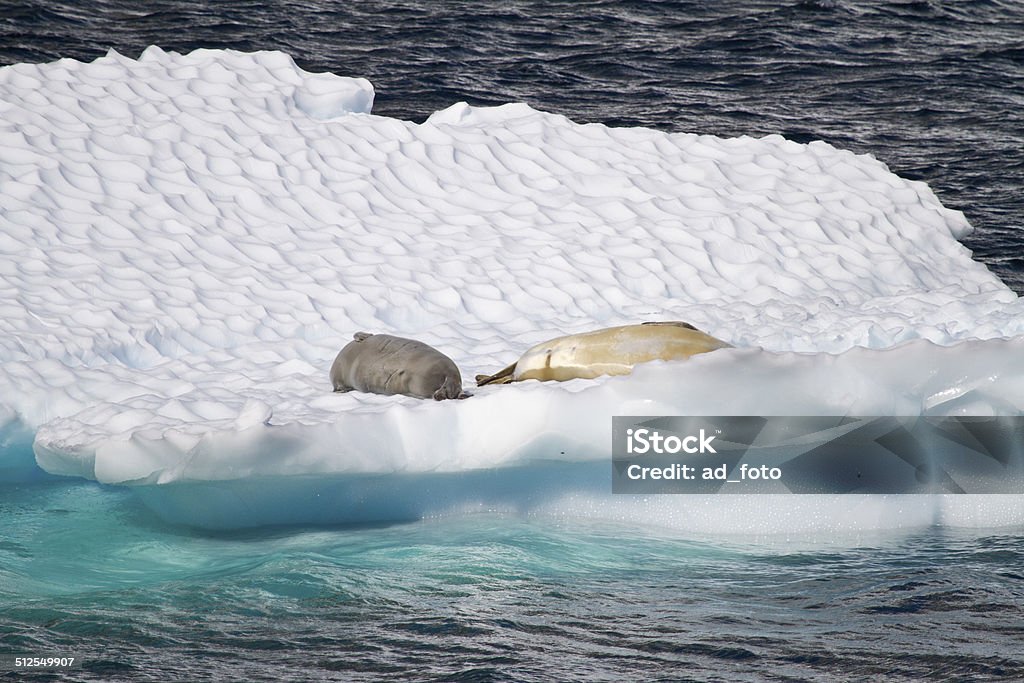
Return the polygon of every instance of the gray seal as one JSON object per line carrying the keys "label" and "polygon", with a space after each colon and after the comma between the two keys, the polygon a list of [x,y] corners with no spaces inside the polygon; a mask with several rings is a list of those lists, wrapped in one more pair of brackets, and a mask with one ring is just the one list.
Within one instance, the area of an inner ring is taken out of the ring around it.
{"label": "gray seal", "polygon": [[389,335],[360,332],[339,352],[330,370],[330,377],[335,393],[355,390],[386,395],[399,394],[438,400],[464,398],[460,371],[451,359],[432,347],[419,341]]}

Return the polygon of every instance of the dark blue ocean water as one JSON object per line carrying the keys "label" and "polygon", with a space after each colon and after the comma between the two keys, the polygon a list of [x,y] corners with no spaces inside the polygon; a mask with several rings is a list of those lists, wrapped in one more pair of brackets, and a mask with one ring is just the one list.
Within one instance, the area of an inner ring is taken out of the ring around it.
{"label": "dark blue ocean water", "polygon": [[221,681],[398,680],[523,681],[663,680],[667,681],[1002,680],[1024,680],[1024,536],[1019,529],[965,531],[939,528],[830,537],[789,536],[687,538],[686,534],[577,517],[561,519],[480,514],[369,528],[294,528],[211,534],[161,524],[126,491],[87,484],[53,482],[0,489],[0,642],[3,650],[52,656],[74,654],[84,662],[67,680]]}
{"label": "dark blue ocean water", "polygon": [[[575,517],[540,518],[490,513],[379,527],[277,529],[211,534],[161,523],[125,490],[52,480],[0,486],[0,654],[77,655],[85,664],[69,673],[26,676],[0,669],[2,680],[449,680],[482,681],[615,680],[1024,680],[1024,528],[956,530],[940,527],[848,537],[709,538]],[[367,77],[377,89],[375,113],[416,120],[462,99],[476,105],[519,101],[578,120],[731,136],[780,133],[798,141],[820,140],[879,157],[901,176],[928,181],[946,205],[963,210],[978,230],[966,242],[1007,284],[1024,293],[1024,4],[1018,2],[758,2],[400,2],[355,0],[326,2],[46,1],[0,4],[0,64],[96,58],[112,47],[132,57],[151,44],[180,52],[199,47],[285,50],[308,70]]]}

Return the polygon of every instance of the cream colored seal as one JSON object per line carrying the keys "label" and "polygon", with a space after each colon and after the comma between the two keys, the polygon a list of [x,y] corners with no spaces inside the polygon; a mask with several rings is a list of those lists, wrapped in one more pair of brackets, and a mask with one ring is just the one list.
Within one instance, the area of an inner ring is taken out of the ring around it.
{"label": "cream colored seal", "polygon": [[621,326],[561,337],[538,344],[526,351],[517,362],[492,375],[476,375],[477,385],[498,384],[531,379],[563,381],[578,378],[593,378],[603,375],[628,375],[636,364],[657,360],[676,360],[726,347],[730,345],[697,329],[685,322],[649,322],[641,324]]}
{"label": "cream colored seal", "polygon": [[450,358],[427,344],[414,340],[389,335],[360,332],[338,354],[330,370],[330,378],[335,392],[345,392],[353,390],[382,394],[402,394],[422,398],[446,399],[467,398],[462,389],[461,375],[456,365]]}

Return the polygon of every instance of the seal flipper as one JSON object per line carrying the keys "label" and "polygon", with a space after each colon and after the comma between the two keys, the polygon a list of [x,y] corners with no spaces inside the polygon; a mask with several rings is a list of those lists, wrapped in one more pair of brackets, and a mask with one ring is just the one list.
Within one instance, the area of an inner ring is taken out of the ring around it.
{"label": "seal flipper", "polygon": [[513,375],[518,361],[492,375],[484,375],[482,374],[474,376],[478,386],[484,386],[490,384],[503,384],[513,382]]}
{"label": "seal flipper", "polygon": [[701,331],[689,323],[681,321],[648,321],[641,324],[644,325],[674,326],[675,326],[696,331]]}
{"label": "seal flipper", "polygon": [[361,342],[373,336],[373,333],[361,332],[356,332],[353,336],[354,341]]}
{"label": "seal flipper", "polygon": [[448,374],[445,378],[442,384],[433,394],[433,398],[438,401],[448,399],[459,399],[468,396],[461,390],[461,376]]}
{"label": "seal flipper", "polygon": [[447,396],[443,387],[434,392],[433,397],[434,401],[439,401],[449,399],[463,400],[468,398],[473,395],[463,391],[460,391],[456,396]]}

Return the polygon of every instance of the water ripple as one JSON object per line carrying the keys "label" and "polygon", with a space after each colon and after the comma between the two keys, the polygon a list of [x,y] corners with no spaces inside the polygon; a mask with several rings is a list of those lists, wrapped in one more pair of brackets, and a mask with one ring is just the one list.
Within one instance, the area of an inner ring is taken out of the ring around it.
{"label": "water ripple", "polygon": [[[1024,579],[1013,570],[1024,558],[1024,535],[1012,529],[998,535],[942,529],[848,539],[690,539],[654,529],[487,514],[381,527],[260,530],[233,534],[205,534],[160,524],[124,492],[94,485],[59,482],[2,489],[0,496],[22,512],[18,526],[0,528],[0,640],[5,650],[79,655],[85,663],[69,680],[378,680],[382,677],[418,680],[721,680],[724,670],[729,680],[854,680],[872,678],[1004,680],[1024,678]],[[55,561],[67,547],[54,539],[76,539],[74,565]],[[123,572],[125,558],[133,558],[132,572]],[[59,503],[66,515],[48,514]]]}

